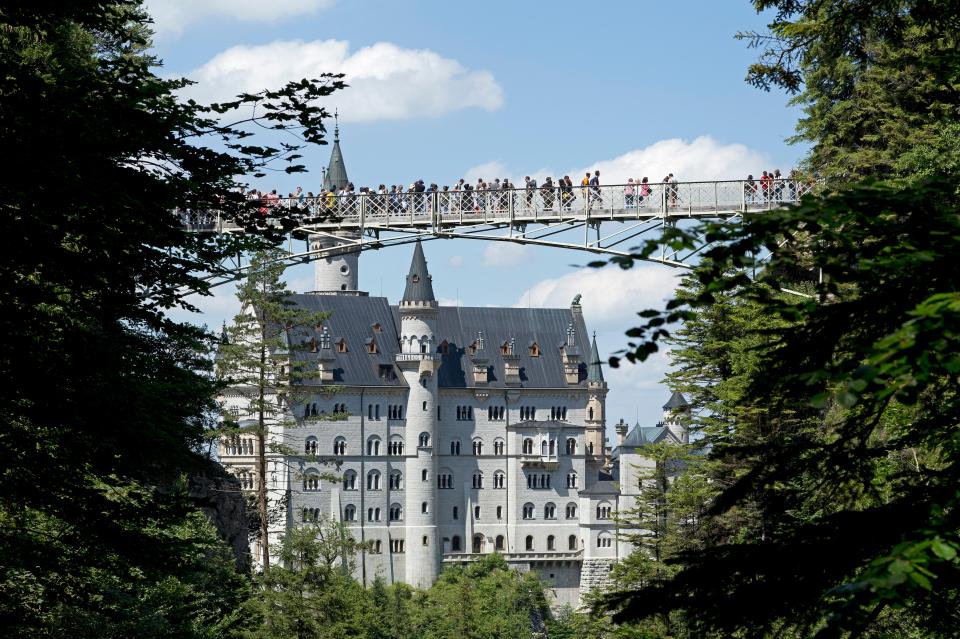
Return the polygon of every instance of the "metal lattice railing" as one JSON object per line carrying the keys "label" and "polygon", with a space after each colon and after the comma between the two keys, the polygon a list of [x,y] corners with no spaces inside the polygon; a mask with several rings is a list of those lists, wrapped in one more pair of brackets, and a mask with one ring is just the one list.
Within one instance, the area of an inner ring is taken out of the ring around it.
{"label": "metal lattice railing", "polygon": [[[271,204],[260,202],[257,210],[265,226],[280,212],[300,219],[304,226],[320,229],[396,228],[422,226],[449,227],[480,223],[546,223],[568,219],[621,220],[660,217],[704,217],[770,210],[796,201],[814,188],[815,182],[781,179],[765,183],[744,180],[607,185],[598,187],[543,185],[531,189],[436,191],[395,193],[325,194],[316,197],[280,198]],[[184,225],[198,231],[236,231],[241,230],[224,219],[218,211],[178,211]]]}

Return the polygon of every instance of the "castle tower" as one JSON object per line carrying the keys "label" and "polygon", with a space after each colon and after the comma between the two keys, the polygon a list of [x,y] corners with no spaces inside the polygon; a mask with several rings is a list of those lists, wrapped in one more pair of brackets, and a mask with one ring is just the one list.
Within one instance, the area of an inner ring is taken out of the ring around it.
{"label": "castle tower", "polygon": [[[360,237],[355,232],[349,231],[335,231],[331,233],[317,233],[309,235],[308,240],[311,252],[344,247],[343,249],[326,253],[315,261],[315,280],[314,289],[316,293],[357,295],[361,293],[358,288],[358,265],[359,251],[349,251],[350,245]],[[334,139],[329,163],[324,175],[323,186],[324,191],[338,191],[347,186],[349,182],[339,141],[339,126],[335,124]]]}
{"label": "castle tower", "polygon": [[406,457],[405,518],[406,539],[405,582],[415,587],[426,588],[433,584],[439,573],[442,551],[438,544],[436,501],[436,459],[434,454],[438,392],[436,373],[440,363],[440,357],[434,346],[438,315],[438,304],[435,298],[421,243],[417,241],[406,283],[404,294],[399,306],[401,348],[395,359],[409,388],[406,425],[406,450],[415,452],[415,457]]}
{"label": "castle tower", "polygon": [[585,424],[585,437],[588,455],[592,449],[592,453],[602,464],[605,454],[604,438],[605,426],[605,401],[608,390],[607,384],[603,378],[602,367],[595,334],[594,333],[588,363],[586,380],[588,391],[588,397]]}
{"label": "castle tower", "polygon": [[683,395],[679,392],[674,391],[667,403],[663,407],[663,424],[684,444],[689,443],[689,433],[687,425],[687,419],[689,415],[689,404]]}

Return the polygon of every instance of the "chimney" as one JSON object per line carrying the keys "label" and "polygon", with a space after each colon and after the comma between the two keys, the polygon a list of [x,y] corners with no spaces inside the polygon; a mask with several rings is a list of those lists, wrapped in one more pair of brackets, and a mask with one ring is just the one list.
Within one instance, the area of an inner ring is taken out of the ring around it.
{"label": "chimney", "polygon": [[622,446],[624,440],[627,432],[628,427],[622,417],[619,422],[615,425],[615,429],[617,441],[617,447]]}

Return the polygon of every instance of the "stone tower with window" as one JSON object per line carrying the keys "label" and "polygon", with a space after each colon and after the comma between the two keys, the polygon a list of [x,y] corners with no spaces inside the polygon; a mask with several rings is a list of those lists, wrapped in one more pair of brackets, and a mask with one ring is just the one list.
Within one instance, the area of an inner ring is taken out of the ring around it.
{"label": "stone tower with window", "polygon": [[[316,252],[343,247],[339,250],[332,250],[324,257],[315,261],[314,284],[315,292],[324,294],[351,295],[360,294],[358,283],[358,265],[359,251],[349,251],[350,246],[360,237],[352,231],[336,231],[332,233],[311,234],[308,239],[310,250]],[[339,191],[349,184],[339,140],[339,128],[337,124],[334,133],[334,140],[328,167],[324,175],[323,188],[327,191]]]}
{"label": "stone tower with window", "polygon": [[438,406],[438,386],[436,373],[441,359],[434,346],[438,315],[438,308],[422,247],[418,240],[415,247],[403,297],[399,303],[400,329],[400,351],[396,356],[396,362],[409,389],[407,402],[406,443],[408,451],[415,451],[415,457],[407,457],[407,481],[405,493],[407,558],[405,564],[405,582],[419,588],[430,587],[439,575],[440,557],[435,486],[436,481],[435,430]]}
{"label": "stone tower with window", "polygon": [[605,464],[605,402],[608,388],[603,376],[602,363],[600,358],[595,334],[594,334],[588,363],[586,384],[588,391],[588,396],[585,423],[585,436],[588,455],[592,455],[593,459],[597,461],[601,467]]}

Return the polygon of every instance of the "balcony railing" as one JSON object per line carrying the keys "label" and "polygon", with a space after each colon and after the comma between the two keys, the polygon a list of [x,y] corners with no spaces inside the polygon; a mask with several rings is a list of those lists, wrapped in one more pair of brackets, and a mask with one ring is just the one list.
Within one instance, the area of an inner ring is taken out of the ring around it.
{"label": "balcony railing", "polygon": [[441,361],[441,355],[437,353],[398,353],[396,356],[396,362],[425,361]]}

